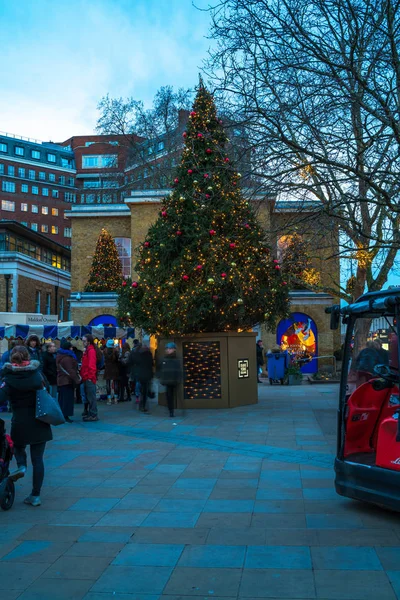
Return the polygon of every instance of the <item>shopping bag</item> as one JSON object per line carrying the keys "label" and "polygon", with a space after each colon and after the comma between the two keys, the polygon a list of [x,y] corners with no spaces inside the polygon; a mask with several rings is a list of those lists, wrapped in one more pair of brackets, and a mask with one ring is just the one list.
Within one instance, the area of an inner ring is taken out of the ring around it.
{"label": "shopping bag", "polygon": [[55,426],[65,423],[65,419],[58,403],[47,391],[45,387],[36,392],[36,419]]}

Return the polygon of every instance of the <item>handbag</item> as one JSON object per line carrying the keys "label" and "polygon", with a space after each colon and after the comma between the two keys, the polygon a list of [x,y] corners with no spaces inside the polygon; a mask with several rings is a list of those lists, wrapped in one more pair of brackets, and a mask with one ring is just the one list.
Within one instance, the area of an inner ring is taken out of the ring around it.
{"label": "handbag", "polygon": [[82,383],[82,379],[80,375],[79,376],[79,382],[77,383],[74,382],[72,377],[68,371],[60,364],[57,366],[73,381],[73,385],[76,387],[77,387]]}
{"label": "handbag", "polygon": [[47,391],[45,387],[36,392],[36,409],[35,418],[41,421],[56,426],[65,423],[65,419],[58,403]]}

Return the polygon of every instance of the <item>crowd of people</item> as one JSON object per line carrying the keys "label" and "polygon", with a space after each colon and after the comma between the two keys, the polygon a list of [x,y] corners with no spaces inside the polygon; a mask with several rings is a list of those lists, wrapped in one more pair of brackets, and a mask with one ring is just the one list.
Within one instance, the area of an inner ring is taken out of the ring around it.
{"label": "crowd of people", "polygon": [[[23,501],[33,506],[41,506],[40,494],[44,476],[44,454],[46,445],[52,438],[51,425],[36,418],[37,392],[44,387],[59,404],[66,422],[72,423],[75,402],[83,402],[82,421],[87,422],[98,421],[97,390],[98,372],[104,369],[108,405],[135,399],[140,411],[148,414],[148,398],[153,396],[152,385],[155,370],[153,356],[149,348],[135,339],[132,348],[126,343],[121,346],[115,346],[113,340],[108,340],[103,349],[97,346],[92,335],[88,334],[82,338],[83,352],[69,340],[63,339],[58,349],[52,341],[41,347],[39,337],[31,335],[24,344],[22,340],[11,341],[10,349],[1,356],[0,387],[0,406],[9,406],[12,413],[11,428],[11,437],[14,443],[17,468],[10,476],[13,481],[25,476],[27,465],[26,447],[30,445],[30,454],[33,471],[32,493]],[[181,378],[181,366],[176,354],[176,345],[171,342],[166,345],[165,355],[157,366],[157,374],[161,384],[165,385],[169,416],[174,417],[175,390]]]}

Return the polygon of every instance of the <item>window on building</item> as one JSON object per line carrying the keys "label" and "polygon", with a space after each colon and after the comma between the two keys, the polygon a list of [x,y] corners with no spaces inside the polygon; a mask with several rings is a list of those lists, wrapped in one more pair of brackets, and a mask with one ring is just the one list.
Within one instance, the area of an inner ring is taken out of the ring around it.
{"label": "window on building", "polygon": [[2,200],[1,203],[1,209],[5,211],[12,212],[16,211],[15,210],[15,202],[6,200]]}
{"label": "window on building", "polygon": [[52,191],[52,197],[55,198],[59,198],[59,191],[54,189]]}
{"label": "window on building", "polygon": [[56,155],[51,153],[49,153],[48,152],[47,157],[48,162],[56,163]]}
{"label": "window on building", "polygon": [[91,141],[86,141],[85,143],[85,147],[88,147],[92,145],[93,144],[95,143]]}
{"label": "window on building", "polygon": [[83,185],[84,188],[100,188],[101,186],[101,181],[98,179],[94,180],[84,180]]}
{"label": "window on building", "polygon": [[118,166],[118,158],[116,154],[111,155],[82,155],[82,168],[86,169],[89,168],[109,168]]}
{"label": "window on building", "polygon": [[38,207],[37,205],[31,205],[31,212],[37,214],[39,212]]}
{"label": "window on building", "polygon": [[31,157],[35,159],[40,159],[41,157],[40,151],[36,150],[32,150],[31,153]]}
{"label": "window on building", "polygon": [[62,321],[64,320],[64,298],[63,295],[60,299],[59,312],[59,320]]}
{"label": "window on building", "polygon": [[69,238],[73,237],[72,236],[72,229],[70,227],[66,227],[65,229],[64,227],[64,237]]}
{"label": "window on building", "polygon": [[28,222],[24,221],[20,221],[22,222],[20,223],[26,227],[28,227]]}
{"label": "window on building", "polygon": [[0,174],[4,174],[4,164],[1,164],[0,162]]}
{"label": "window on building", "polygon": [[122,266],[123,276],[126,277],[131,277],[131,238],[115,238],[115,242],[121,262]]}
{"label": "window on building", "polygon": [[15,155],[20,156],[24,156],[24,147],[20,146],[15,146],[14,152],[15,150]]}
{"label": "window on building", "polygon": [[107,179],[102,181],[102,187],[105,188],[114,188],[118,187],[118,182],[114,180],[109,180]]}
{"label": "window on building", "polygon": [[149,146],[148,149],[148,155],[152,155],[154,151],[154,148],[151,146]]}
{"label": "window on building", "polygon": [[11,165],[8,165],[8,167],[7,171],[8,175],[14,177],[15,175],[15,167]]}
{"label": "window on building", "polygon": [[45,196],[49,196],[49,189],[47,188],[42,188],[42,195]]}
{"label": "window on building", "polygon": [[32,230],[37,232],[38,230],[38,224],[36,223],[31,223],[31,228]]}
{"label": "window on building", "polygon": [[76,194],[71,192],[65,192],[64,196],[64,200],[67,202],[76,202]]}
{"label": "window on building", "polygon": [[65,185],[65,176],[59,176],[59,182],[61,185]]}
{"label": "window on building", "polygon": [[74,186],[74,179],[73,177],[69,177],[68,180],[68,185],[73,186]]}
{"label": "window on building", "polygon": [[51,313],[51,293],[47,293],[46,295],[46,299],[45,314],[50,315]]}
{"label": "window on building", "polygon": [[43,215],[48,215],[49,213],[49,208],[46,206],[42,206],[41,211]]}
{"label": "window on building", "polygon": [[54,182],[56,181],[56,177],[55,174],[51,173],[48,174],[48,179],[50,182]]}
{"label": "window on building", "polygon": [[96,155],[92,155],[88,156],[89,155],[83,155],[82,158],[82,168],[97,168],[98,166],[99,161],[100,157]]}
{"label": "window on building", "polygon": [[41,227],[41,232],[44,233],[48,233],[48,225],[44,224],[42,224]]}
{"label": "window on building", "polygon": [[8,148],[7,144],[3,143],[0,143],[0,152],[6,153],[8,152]]}
{"label": "window on building", "polygon": [[5,192],[15,193],[16,189],[15,183],[14,182],[4,181],[2,183],[2,191]]}
{"label": "window on building", "polygon": [[40,291],[36,291],[35,298],[35,311],[36,313],[40,313],[41,311],[41,295]]}
{"label": "window on building", "polygon": [[38,186],[32,186],[32,194],[37,195],[39,194],[39,190]]}
{"label": "window on building", "polygon": [[46,173],[44,172],[39,172],[39,180],[45,180],[46,178]]}
{"label": "window on building", "polygon": [[21,192],[24,193],[28,193],[29,189],[29,186],[26,184],[22,184],[21,187]]}
{"label": "window on building", "polygon": [[23,212],[27,212],[28,210],[28,204],[24,203],[21,203],[21,211]]}
{"label": "window on building", "polygon": [[162,151],[164,148],[164,143],[165,142],[162,141],[158,142],[157,149],[157,151]]}
{"label": "window on building", "polygon": [[61,166],[65,168],[72,168],[72,159],[64,157],[61,157]]}
{"label": "window on building", "polygon": [[59,212],[57,208],[52,208],[52,216],[58,216]]}
{"label": "window on building", "polygon": [[25,168],[20,167],[19,169],[18,167],[18,177],[23,178],[25,178]]}
{"label": "window on building", "polygon": [[30,170],[29,169],[28,174],[29,179],[34,180],[35,180],[36,177],[35,172],[34,170]]}
{"label": "window on building", "polygon": [[58,226],[52,225],[51,228],[51,233],[55,235],[59,234],[58,233],[58,229],[59,230]]}

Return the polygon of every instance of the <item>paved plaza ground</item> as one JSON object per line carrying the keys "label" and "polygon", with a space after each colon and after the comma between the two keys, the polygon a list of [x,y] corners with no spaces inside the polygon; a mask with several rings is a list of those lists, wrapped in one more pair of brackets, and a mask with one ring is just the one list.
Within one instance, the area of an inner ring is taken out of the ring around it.
{"label": "paved plaza ground", "polygon": [[190,598],[239,599],[273,598],[277,599],[388,600],[400,598],[400,518],[395,514],[339,497],[334,491],[332,466],[335,447],[335,411],[338,387],[333,385],[286,387],[259,385],[260,404],[232,410],[209,410],[187,411],[170,420],[163,408],[153,405],[150,416],[139,413],[131,403],[108,407],[101,404],[99,423],[81,423],[79,405],[75,422],[55,429],[55,440],[48,445],[42,508],[23,505],[22,500],[30,490],[30,477],[17,483],[16,500],[12,511],[0,513],[0,597],[6,600],[186,600]]}

